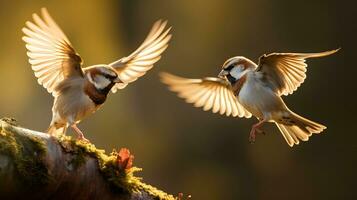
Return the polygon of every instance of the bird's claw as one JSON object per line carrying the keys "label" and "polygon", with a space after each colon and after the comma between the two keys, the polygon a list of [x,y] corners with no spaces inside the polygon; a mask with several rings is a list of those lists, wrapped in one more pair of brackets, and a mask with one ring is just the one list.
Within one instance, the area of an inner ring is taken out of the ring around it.
{"label": "bird's claw", "polygon": [[76,140],[81,141],[85,143],[90,143],[90,140],[86,139],[83,135],[81,135],[76,138],[78,139]]}
{"label": "bird's claw", "polygon": [[249,136],[249,141],[252,145],[255,141],[256,135],[255,136],[255,131],[252,130]]}
{"label": "bird's claw", "polygon": [[262,134],[265,135],[266,133],[262,130],[258,128],[253,128],[250,133],[249,137],[249,141],[252,145],[255,141],[256,139],[256,133]]}

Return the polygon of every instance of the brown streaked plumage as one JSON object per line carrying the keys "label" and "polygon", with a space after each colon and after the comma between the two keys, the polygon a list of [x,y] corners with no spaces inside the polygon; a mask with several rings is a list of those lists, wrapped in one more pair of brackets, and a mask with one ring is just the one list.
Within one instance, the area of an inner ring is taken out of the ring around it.
{"label": "brown streaked plumage", "polygon": [[249,138],[250,142],[255,142],[256,132],[262,132],[260,129],[265,122],[272,122],[276,124],[289,146],[292,146],[300,141],[307,141],[313,133],[317,134],[323,131],[327,127],[302,117],[291,111],[285,104],[281,96],[291,94],[302,84],[306,76],[306,66],[305,62],[307,58],[321,57],[331,55],[340,49],[335,50],[318,53],[273,53],[261,56],[258,65],[246,58],[239,56],[228,59],[223,65],[222,69],[217,78],[208,77],[201,79],[189,79],[176,76],[166,73],[161,73],[162,82],[168,85],[170,90],[177,92],[179,97],[186,99],[186,102],[193,103],[195,107],[203,107],[204,111],[210,109],[215,113],[225,114],[228,116],[249,117],[253,115],[260,121],[253,125]]}
{"label": "brown streaked plumage", "polygon": [[161,54],[165,51],[171,38],[170,28],[165,29],[167,22],[158,21],[154,23],[153,27],[144,41],[133,53],[114,62],[109,64],[96,65],[84,68],[81,67],[83,63],[81,58],[75,50],[69,40],[49,14],[45,8],[42,8],[42,16],[33,13],[33,22],[27,20],[26,25],[22,30],[25,35],[23,39],[26,43],[27,53],[31,65],[35,75],[38,79],[38,83],[44,86],[54,97],[54,104],[52,109],[53,115],[51,123],[48,131],[50,134],[61,133],[65,133],[68,126],[71,126],[77,133],[80,139],[85,139],[83,134],[76,125],[84,118],[95,112],[105,101],[109,92],[114,92],[125,87],[130,83],[136,80],[150,70],[157,61],[161,58]]}

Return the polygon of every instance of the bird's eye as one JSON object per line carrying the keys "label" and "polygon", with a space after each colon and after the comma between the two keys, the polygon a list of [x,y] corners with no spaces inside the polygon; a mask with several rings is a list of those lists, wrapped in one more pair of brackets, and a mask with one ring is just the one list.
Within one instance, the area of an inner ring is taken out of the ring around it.
{"label": "bird's eye", "polygon": [[106,74],[105,77],[106,78],[110,80],[117,78],[108,74]]}

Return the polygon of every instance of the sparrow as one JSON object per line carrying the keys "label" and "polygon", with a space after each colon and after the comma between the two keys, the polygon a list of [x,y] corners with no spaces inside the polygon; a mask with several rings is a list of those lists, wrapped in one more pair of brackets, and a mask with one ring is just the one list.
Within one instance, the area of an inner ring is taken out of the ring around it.
{"label": "sparrow", "polygon": [[109,64],[99,64],[82,68],[83,63],[82,59],[66,36],[50,15],[45,7],[41,9],[42,17],[35,13],[32,15],[33,22],[27,21],[25,26],[22,30],[25,35],[22,39],[26,42],[27,54],[31,65],[39,84],[46,88],[48,92],[52,94],[54,98],[52,110],[52,120],[47,131],[50,135],[59,134],[65,134],[68,127],[71,127],[77,134],[79,139],[88,141],[81,130],[76,126],[81,120],[98,110],[106,100],[107,96],[111,90],[114,94],[117,90],[125,88],[130,83],[135,81],[153,67],[156,62],[161,58],[161,54],[165,51],[171,38],[170,28],[165,29],[167,22],[159,20],[155,22],[151,30],[142,44],[131,54]]}
{"label": "sparrow", "polygon": [[318,53],[275,53],[265,54],[260,57],[258,64],[242,56],[233,57],[224,62],[222,68],[217,77],[208,77],[200,79],[190,79],[177,76],[164,72],[160,73],[162,82],[168,85],[170,90],[177,93],[179,97],[185,99],[187,103],[192,103],[196,107],[201,107],[206,111],[210,110],[214,113],[224,114],[228,116],[249,118],[253,115],[258,119],[258,123],[254,124],[251,129],[249,136],[249,141],[254,142],[256,138],[256,133],[264,133],[261,129],[262,125],[267,122],[275,123],[289,146],[297,145],[300,141],[307,141],[311,135],[320,133],[327,128],[323,125],[305,118],[295,113],[289,109],[283,101],[282,96],[291,94],[304,82],[306,75],[307,64],[305,63],[307,58],[323,57],[333,54],[340,49]]}

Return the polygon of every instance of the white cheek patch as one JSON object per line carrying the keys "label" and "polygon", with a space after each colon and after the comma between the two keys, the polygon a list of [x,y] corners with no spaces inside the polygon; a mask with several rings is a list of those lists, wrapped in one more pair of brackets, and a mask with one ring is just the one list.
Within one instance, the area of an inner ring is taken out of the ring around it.
{"label": "white cheek patch", "polygon": [[96,88],[101,89],[103,89],[107,87],[107,86],[112,82],[103,76],[101,75],[96,75],[94,78],[94,83],[96,87]]}
{"label": "white cheek patch", "polygon": [[243,65],[239,65],[235,66],[234,68],[232,68],[230,72],[231,76],[232,76],[237,80],[241,78],[244,74]]}
{"label": "white cheek patch", "polygon": [[89,81],[94,84],[94,86],[98,89],[102,89],[106,88],[110,83],[111,85],[111,81],[104,77],[105,76],[99,75],[95,75],[94,79],[93,80],[90,74],[87,75]]}
{"label": "white cheek patch", "polygon": [[94,82],[92,78],[90,73],[87,73],[87,77],[89,81],[90,82],[94,84]]}

